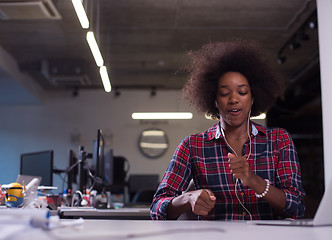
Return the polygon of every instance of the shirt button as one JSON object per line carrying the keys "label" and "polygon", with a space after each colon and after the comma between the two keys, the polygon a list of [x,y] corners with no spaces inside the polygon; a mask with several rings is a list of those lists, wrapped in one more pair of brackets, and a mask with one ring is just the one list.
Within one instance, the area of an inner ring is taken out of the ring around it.
{"label": "shirt button", "polygon": [[244,192],[241,192],[241,196],[244,196]]}
{"label": "shirt button", "polygon": [[242,215],[245,216],[246,214],[246,212],[243,212]]}

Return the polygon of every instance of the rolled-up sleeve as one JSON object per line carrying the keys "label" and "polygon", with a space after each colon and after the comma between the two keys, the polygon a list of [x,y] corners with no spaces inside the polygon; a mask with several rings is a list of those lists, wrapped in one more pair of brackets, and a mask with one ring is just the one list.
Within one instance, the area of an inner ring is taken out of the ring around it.
{"label": "rolled-up sleeve", "polygon": [[183,190],[187,188],[191,177],[191,165],[189,160],[190,158],[189,142],[189,138],[185,138],[179,145],[176,150],[168,167],[164,175],[154,196],[151,206],[150,211],[150,215],[153,220],[167,220],[167,209],[170,202],[177,196],[181,195]]}

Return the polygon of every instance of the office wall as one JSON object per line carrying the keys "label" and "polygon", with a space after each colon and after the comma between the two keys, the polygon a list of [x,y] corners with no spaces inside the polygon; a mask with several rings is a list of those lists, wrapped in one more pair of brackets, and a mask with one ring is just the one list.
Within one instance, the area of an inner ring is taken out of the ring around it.
{"label": "office wall", "polygon": [[[92,149],[92,143],[97,134],[97,129],[102,129],[105,135],[108,147],[114,149],[114,154],[118,156],[124,156],[130,161],[130,173],[157,173],[162,175],[178,143],[186,136],[192,133],[200,132],[211,126],[214,122],[194,113],[194,118],[190,120],[142,121],[130,119],[133,111],[192,111],[181,99],[180,91],[157,91],[156,96],[150,97],[150,91],[121,91],[120,97],[115,97],[114,93],[106,93],[101,90],[80,91],[78,97],[73,97],[71,93],[50,93],[44,100],[42,105],[20,106],[0,106],[1,117],[0,122],[0,167],[1,165],[0,184],[7,183],[15,180],[19,171],[19,160],[22,153],[54,149],[54,164],[56,168],[62,169],[66,168],[68,163],[69,148],[78,153],[78,146],[83,145],[90,153]],[[169,148],[163,156],[154,160],[144,157],[138,149],[138,138],[142,130],[152,127],[159,127],[167,132],[169,140]],[[55,175],[55,185],[62,187],[61,179]]]}
{"label": "office wall", "polygon": [[[88,152],[92,152],[92,144],[97,134],[97,129],[102,129],[107,143],[107,147],[114,149],[114,155],[126,157],[130,163],[130,173],[156,173],[162,176],[177,146],[183,138],[190,134],[201,132],[213,125],[215,121],[205,119],[205,117],[196,113],[182,98],[180,91],[157,91],[156,96],[150,97],[150,91],[121,91],[120,97],[115,97],[114,93],[106,93],[101,90],[87,90],[80,91],[78,97],[73,97],[71,93],[49,93],[41,105],[21,106],[0,106],[1,117],[0,122],[0,184],[15,181],[19,170],[20,154],[30,152],[48,150],[54,150],[54,166],[59,169],[64,169],[68,166],[69,150],[73,150],[77,153],[80,145],[85,147]],[[138,137],[143,130],[152,127],[160,128],[166,131],[169,141],[169,147],[167,151],[162,157],[152,160],[142,155],[138,148]],[[133,120],[130,115],[135,111],[191,111],[195,114],[193,120],[169,120],[147,121]],[[58,175],[54,175],[54,184],[62,189],[62,182]],[[260,122],[261,124],[265,124],[264,120]]]}

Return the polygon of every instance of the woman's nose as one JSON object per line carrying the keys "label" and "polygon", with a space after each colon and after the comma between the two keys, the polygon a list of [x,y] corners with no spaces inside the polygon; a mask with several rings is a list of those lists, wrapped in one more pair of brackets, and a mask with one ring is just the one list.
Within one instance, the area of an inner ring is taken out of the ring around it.
{"label": "woman's nose", "polygon": [[230,101],[229,99],[230,103],[235,104],[233,103],[238,103],[239,101],[238,95],[237,97],[235,94],[232,94],[230,97]]}

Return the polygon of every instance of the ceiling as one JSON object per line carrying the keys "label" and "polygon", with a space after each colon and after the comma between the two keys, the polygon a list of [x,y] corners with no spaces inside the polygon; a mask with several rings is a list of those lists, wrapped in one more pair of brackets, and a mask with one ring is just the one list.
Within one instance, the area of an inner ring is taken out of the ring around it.
{"label": "ceiling", "polygon": [[[186,53],[190,50],[199,49],[204,43],[228,40],[238,37],[248,38],[258,40],[269,57],[289,83],[294,85],[313,65],[317,67],[318,51],[317,28],[310,29],[309,21],[316,21],[316,2],[308,0],[227,0],[92,0],[83,2],[90,21],[90,30],[94,31],[109,75],[114,92],[124,89],[181,89],[187,77],[180,70],[187,62]],[[93,89],[103,88],[98,70],[86,40],[86,30],[82,29],[71,2],[67,0],[34,0],[6,1],[0,0],[0,46],[17,64],[17,70],[26,77],[25,86],[29,86],[29,82],[38,86],[45,92],[62,90]],[[51,17],[39,16],[39,13],[24,9],[21,5],[15,9],[12,18],[5,20],[3,14],[6,10],[4,2],[26,2],[38,4],[37,8],[40,8],[40,2],[51,2],[60,16]],[[15,77],[8,78],[6,71],[7,60],[0,60],[0,80],[1,88],[15,80]],[[288,47],[293,39],[302,44],[300,48],[292,50]],[[283,64],[277,64],[278,53],[287,58]],[[306,33],[308,39],[301,38],[300,33]]]}

